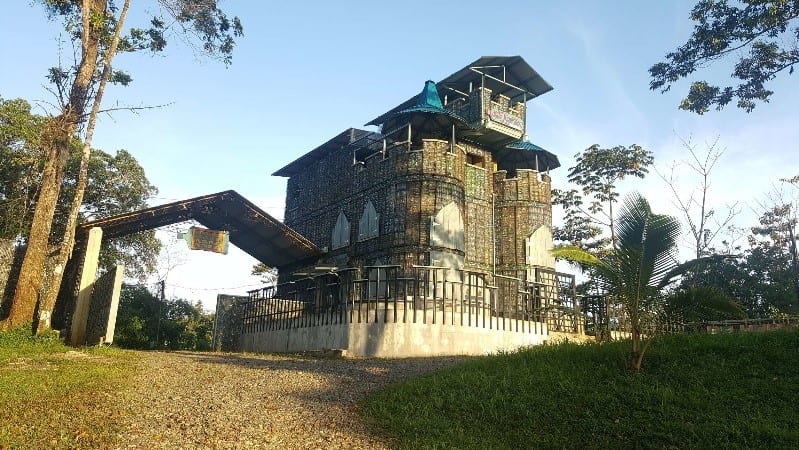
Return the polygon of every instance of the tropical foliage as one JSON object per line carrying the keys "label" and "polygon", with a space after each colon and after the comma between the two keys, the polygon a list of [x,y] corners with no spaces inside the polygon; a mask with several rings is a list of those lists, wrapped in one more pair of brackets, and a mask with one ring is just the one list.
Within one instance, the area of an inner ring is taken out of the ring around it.
{"label": "tropical foliage", "polygon": [[[637,194],[631,194],[624,200],[616,224],[617,229],[616,244],[610,251],[598,257],[578,247],[568,246],[555,249],[555,256],[584,265],[589,268],[594,283],[600,286],[608,302],[615,302],[621,305],[627,320],[632,344],[629,366],[633,371],[639,371],[646,351],[655,335],[660,331],[659,327],[668,318],[662,289],[701,260],[693,260],[687,263],[677,264],[677,243],[681,226],[675,217],[653,213],[646,199]],[[699,302],[704,297],[692,297]],[[693,304],[684,304],[689,307],[693,308]]]}
{"label": "tropical foliage", "polygon": [[719,110],[737,98],[737,107],[751,113],[758,102],[768,102],[773,92],[765,86],[784,70],[791,74],[799,60],[799,29],[796,25],[799,14],[799,0],[700,0],[691,12],[690,17],[695,24],[693,32],[686,43],[666,55],[665,60],[652,66],[649,70],[651,76],[650,89],[667,92],[674,83],[710,65],[719,64],[726,58],[736,59],[731,75],[738,85],[717,86],[705,80],[692,82],[687,97],[680,103],[680,108],[700,114],[707,112],[712,106]]}
{"label": "tropical foliage", "polygon": [[[564,210],[564,226],[553,229],[554,240],[578,246],[587,250],[600,251],[615,239],[614,204],[618,202],[620,194],[617,189],[617,183],[628,177],[644,178],[653,162],[652,153],[637,145],[602,148],[595,144],[575,156],[577,164],[569,169],[568,182],[578,185],[579,189],[564,190],[553,189],[553,204],[562,206]],[[602,237],[603,227],[610,232],[610,241]]]}
{"label": "tropical foliage", "polygon": [[[0,160],[5,161],[0,167],[0,239],[26,242],[37,201],[45,156],[37,144],[46,117],[31,113],[31,105],[22,99],[6,100],[0,99]],[[157,188],[150,183],[144,171],[132,154],[125,150],[119,150],[113,155],[94,148],[88,166],[88,182],[83,205],[79,213],[79,222],[127,212],[147,207],[148,199],[157,193]],[[108,240],[102,248],[100,266],[105,269],[122,262],[129,277],[142,278],[153,271],[160,246],[152,230],[132,235]],[[61,188],[62,194],[57,204],[51,234],[51,244],[57,243],[66,226],[71,199],[74,193],[80,162],[79,144],[76,140],[67,162]]]}
{"label": "tropical foliage", "polygon": [[143,285],[123,285],[120,301],[114,340],[114,344],[124,348],[141,349],[200,350],[211,350],[213,335],[214,315],[205,312],[199,302],[192,303],[182,299],[160,299]]}
{"label": "tropical foliage", "polygon": [[[49,245],[56,209],[64,180],[65,166],[77,137],[83,142],[74,194],[67,200],[70,206],[56,258],[56,266],[64,267],[72,253],[75,229],[88,182],[92,138],[107,82],[128,85],[133,78],[125,72],[111,67],[116,54],[140,51],[159,52],[166,47],[168,38],[175,34],[184,37],[186,42],[196,44],[200,52],[230,64],[236,37],[242,36],[243,28],[238,18],[229,19],[218,7],[216,0],[159,0],[141,12],[156,12],[144,27],[124,28],[131,0],[116,1],[112,0],[39,0],[50,18],[62,20],[65,33],[72,41],[75,52],[72,60],[64,59],[59,66],[51,68],[47,75],[58,104],[57,113],[47,119],[39,135],[38,147],[44,155],[38,194],[27,238],[27,245],[8,317],[0,323],[0,329],[14,329],[32,320],[35,310],[39,312],[36,329],[49,327],[48,318],[55,302],[56,289],[50,289],[44,298],[39,298],[38,287],[42,284],[46,256],[50,250]],[[54,271],[48,280],[51,285],[59,286],[63,271]]]}

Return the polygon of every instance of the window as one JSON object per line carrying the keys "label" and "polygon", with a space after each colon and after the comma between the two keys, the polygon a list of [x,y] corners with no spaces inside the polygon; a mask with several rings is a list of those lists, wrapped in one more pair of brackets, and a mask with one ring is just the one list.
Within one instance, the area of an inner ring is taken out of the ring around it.
{"label": "window", "polygon": [[365,240],[379,236],[379,217],[371,201],[367,201],[363,213],[359,222],[358,236],[358,240]]}
{"label": "window", "polygon": [[483,156],[471,153],[467,153],[467,164],[473,165],[475,166],[484,167],[485,159]]}
{"label": "window", "polygon": [[378,259],[374,262],[374,266],[366,266],[367,270],[368,284],[368,298],[386,298],[388,291],[387,269],[384,266],[384,262],[380,259]]}
{"label": "window", "polygon": [[331,248],[335,249],[347,246],[349,245],[350,235],[350,224],[343,212],[340,212],[335,224],[332,235]]}
{"label": "window", "polygon": [[525,239],[525,262],[531,272],[533,267],[542,267],[555,268],[555,261],[551,252],[553,247],[552,234],[551,229],[547,226],[541,225]]}
{"label": "window", "polygon": [[455,202],[451,202],[440,210],[438,214],[432,218],[430,228],[430,245],[435,246],[459,250],[464,250],[464,226],[459,209]]}

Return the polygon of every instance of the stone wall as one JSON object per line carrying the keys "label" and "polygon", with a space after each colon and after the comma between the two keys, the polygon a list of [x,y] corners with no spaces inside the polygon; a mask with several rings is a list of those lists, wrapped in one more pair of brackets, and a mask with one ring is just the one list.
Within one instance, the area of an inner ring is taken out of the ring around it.
{"label": "stone wall", "polygon": [[527,271],[525,244],[527,238],[541,225],[552,228],[551,188],[550,178],[546,175],[540,175],[537,171],[519,169],[514,177],[508,178],[508,174],[504,171],[495,172],[494,179],[496,197],[495,210],[497,257],[497,273],[520,278],[524,278]]}
{"label": "stone wall", "polygon": [[[450,202],[456,202],[463,216],[465,200],[464,183],[466,154],[462,151],[450,152],[450,144],[446,141],[426,139],[416,148],[409,150],[406,143],[388,149],[385,155],[378,153],[359,164],[353,164],[352,153],[345,151],[330,153],[322,160],[307,167],[305,171],[290,178],[288,182],[286,205],[286,224],[305,236],[317,245],[328,250],[327,263],[342,266],[359,266],[375,264],[397,264],[404,267],[429,263],[429,229],[431,217]],[[367,202],[371,202],[379,215],[379,233],[377,237],[358,240],[358,224]],[[350,244],[341,248],[332,248],[332,229],[342,211],[350,224]]]}
{"label": "stone wall", "polygon": [[248,297],[222,294],[218,294],[217,299],[212,346],[212,350],[217,351],[238,351],[240,348],[240,340],[242,322],[240,305],[248,300]]}
{"label": "stone wall", "polygon": [[13,295],[13,291],[23,253],[22,249],[16,246],[14,240],[0,240],[0,319],[7,317],[10,310],[10,302]]}
{"label": "stone wall", "polygon": [[86,326],[86,345],[109,344],[113,342],[114,333],[124,268],[121,264],[104,274],[95,281]]}
{"label": "stone wall", "polygon": [[[525,240],[541,225],[551,226],[551,195],[549,177],[532,170],[519,170],[512,178],[504,171],[497,171],[490,151],[461,141],[455,145],[440,139],[422,139],[417,142],[389,145],[385,152],[378,152],[360,161],[354,161],[352,150],[331,151],[290,178],[287,185],[285,223],[328,252],[322,263],[339,267],[360,267],[379,264],[401,265],[404,269],[414,265],[429,265],[436,261],[450,261],[468,270],[492,273],[496,267],[498,273],[525,273]],[[457,205],[463,221],[464,244],[462,248],[442,247],[430,241],[431,220],[450,202]],[[359,240],[358,225],[367,203],[371,202],[379,216],[379,232],[377,236]],[[350,225],[349,244],[333,249],[333,228],[342,212]],[[281,282],[288,281],[286,274],[281,274]]]}

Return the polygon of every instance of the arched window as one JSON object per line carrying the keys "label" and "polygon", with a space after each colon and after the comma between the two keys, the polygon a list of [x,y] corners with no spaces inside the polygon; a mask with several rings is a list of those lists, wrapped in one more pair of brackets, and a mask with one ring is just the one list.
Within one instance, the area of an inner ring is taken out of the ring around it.
{"label": "arched window", "polygon": [[541,225],[525,239],[525,263],[529,266],[555,268],[555,262],[554,257],[551,252],[553,247],[553,241],[551,229],[547,226]]}
{"label": "arched window", "polygon": [[348,246],[350,242],[350,224],[343,212],[340,212],[333,230],[331,244],[332,249],[335,249]]}
{"label": "arched window", "polygon": [[371,201],[367,201],[362,215],[359,222],[358,237],[359,240],[364,240],[377,237],[379,233],[379,217]]}
{"label": "arched window", "polygon": [[431,246],[444,247],[459,250],[464,250],[464,230],[463,221],[458,207],[455,202],[451,202],[444,207],[432,218],[430,226],[430,242]]}

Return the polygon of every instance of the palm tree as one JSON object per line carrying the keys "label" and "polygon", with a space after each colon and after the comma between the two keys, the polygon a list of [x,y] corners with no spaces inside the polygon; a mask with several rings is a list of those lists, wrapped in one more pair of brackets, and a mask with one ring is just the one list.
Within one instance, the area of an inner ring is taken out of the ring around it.
{"label": "palm tree", "polygon": [[624,201],[616,223],[617,229],[615,246],[605,255],[600,258],[572,245],[555,249],[554,256],[578,263],[589,268],[594,278],[606,292],[608,296],[621,304],[629,319],[632,344],[630,367],[635,372],[640,370],[644,355],[654,336],[652,330],[647,330],[650,313],[655,310],[661,300],[660,291],[672,279],[694,265],[695,261],[677,265],[677,241],[680,231],[680,224],[675,217],[653,213],[647,200],[638,194],[631,194]]}

